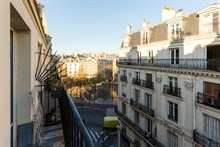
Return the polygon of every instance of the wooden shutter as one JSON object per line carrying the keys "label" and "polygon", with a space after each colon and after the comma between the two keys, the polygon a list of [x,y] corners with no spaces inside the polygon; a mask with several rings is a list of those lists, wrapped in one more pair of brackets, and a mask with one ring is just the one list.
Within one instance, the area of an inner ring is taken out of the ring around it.
{"label": "wooden shutter", "polygon": [[219,97],[220,85],[218,84],[212,83],[204,82],[204,94],[210,96],[214,98],[214,99]]}
{"label": "wooden shutter", "polygon": [[147,77],[146,81],[151,82],[152,82],[152,74],[146,74],[146,79]]}

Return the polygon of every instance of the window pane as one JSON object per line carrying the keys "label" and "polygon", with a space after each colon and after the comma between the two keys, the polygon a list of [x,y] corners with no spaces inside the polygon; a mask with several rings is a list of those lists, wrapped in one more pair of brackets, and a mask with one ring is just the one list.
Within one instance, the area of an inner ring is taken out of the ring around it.
{"label": "window pane", "polygon": [[179,49],[176,49],[176,64],[179,64]]}

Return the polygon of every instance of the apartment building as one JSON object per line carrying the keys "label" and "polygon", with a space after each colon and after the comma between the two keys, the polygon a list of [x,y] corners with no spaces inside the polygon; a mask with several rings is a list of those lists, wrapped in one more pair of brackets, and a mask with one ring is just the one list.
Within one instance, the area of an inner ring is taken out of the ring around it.
{"label": "apartment building", "polygon": [[60,72],[61,70],[65,70],[60,74],[64,75],[64,74],[69,77],[73,77],[78,75],[80,71],[80,67],[81,63],[77,60],[73,60],[68,58],[69,59],[63,60],[61,61],[64,62],[64,66],[63,64],[60,68]]}
{"label": "apartment building", "polygon": [[120,120],[119,135],[131,146],[145,147],[152,146],[181,147],[196,146],[196,147],[205,146],[220,146],[220,38],[219,18],[220,12],[220,4],[213,4],[184,16],[182,9],[177,11],[172,8],[165,7],[162,11],[162,23],[152,26],[149,21],[144,20],[142,28],[131,33],[131,26],[128,25],[126,34],[122,36],[121,47],[119,50],[119,60],[117,63],[120,74],[118,80],[118,94],[119,98],[117,114]]}
{"label": "apartment building", "polygon": [[40,138],[40,131],[42,123],[41,115],[40,94],[40,90],[42,92],[38,86],[44,82],[36,77],[43,72],[39,69],[46,69],[46,64],[50,61],[50,56],[45,56],[51,54],[50,45],[51,38],[48,34],[47,26],[44,11],[44,7],[35,0],[21,0],[17,1],[13,0],[5,0],[0,2],[0,23],[1,21],[0,30],[1,34],[0,41],[0,63],[2,70],[0,73],[0,136],[0,146],[27,146],[37,144]]}
{"label": "apartment building", "polygon": [[97,77],[98,71],[98,61],[96,59],[92,58],[88,58],[82,61],[81,62],[81,67],[79,68],[82,68],[82,73],[88,78]]}
{"label": "apartment building", "polygon": [[112,77],[112,74],[113,64],[112,60],[111,60],[102,59],[98,60],[98,72],[99,76],[102,76],[103,78]]}

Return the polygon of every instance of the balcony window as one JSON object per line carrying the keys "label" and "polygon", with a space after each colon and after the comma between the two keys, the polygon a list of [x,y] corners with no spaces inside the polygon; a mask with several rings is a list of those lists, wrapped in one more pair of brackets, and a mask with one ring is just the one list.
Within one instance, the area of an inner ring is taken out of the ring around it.
{"label": "balcony window", "polygon": [[220,84],[211,83],[207,82],[204,82],[204,94],[211,97],[213,99],[220,99]]}
{"label": "balcony window", "polygon": [[148,63],[153,63],[153,51],[147,51],[148,61]]}
{"label": "balcony window", "polygon": [[126,104],[124,103],[122,103],[122,113],[125,114],[126,114]]}
{"label": "balcony window", "polygon": [[122,75],[125,76],[126,76],[126,70],[122,70]]}
{"label": "balcony window", "polygon": [[176,49],[170,49],[171,61],[171,65],[178,65],[179,63],[179,49],[178,48]]}
{"label": "balcony window", "polygon": [[147,93],[145,93],[144,96],[144,105],[148,108],[152,109],[152,95]]}
{"label": "balcony window", "polygon": [[152,120],[148,118],[146,118],[145,121],[145,129],[150,135],[152,132]]}
{"label": "balcony window", "polygon": [[127,90],[126,85],[122,85],[122,96],[126,97]]}
{"label": "balcony window", "polygon": [[135,116],[134,114],[134,119],[136,124],[139,124],[140,120],[139,113],[136,111],[134,112]]}
{"label": "balcony window", "polygon": [[144,32],[146,33],[143,33],[142,39],[144,40],[142,40],[143,44],[147,44],[148,42],[148,32]]}
{"label": "balcony window", "polygon": [[178,104],[172,102],[168,102],[168,119],[169,119],[177,123],[178,121]]}
{"label": "balcony window", "polygon": [[179,23],[175,24],[173,24],[169,25],[169,38],[172,39],[178,39],[182,38],[182,31],[181,27]]}
{"label": "balcony window", "polygon": [[140,79],[140,72],[135,72],[135,75],[136,79]]}
{"label": "balcony window", "polygon": [[140,100],[140,90],[134,89],[134,100],[137,102],[141,101]]}
{"label": "balcony window", "polygon": [[213,117],[209,116],[205,114],[203,116],[203,134],[207,137],[211,139],[220,143],[220,120]]}
{"label": "balcony window", "polygon": [[173,133],[169,131],[168,132],[168,146],[171,147],[178,147],[178,136]]}
{"label": "balcony window", "polygon": [[174,77],[169,77],[169,82],[170,90],[174,92],[174,90],[175,92],[178,87],[178,78]]}

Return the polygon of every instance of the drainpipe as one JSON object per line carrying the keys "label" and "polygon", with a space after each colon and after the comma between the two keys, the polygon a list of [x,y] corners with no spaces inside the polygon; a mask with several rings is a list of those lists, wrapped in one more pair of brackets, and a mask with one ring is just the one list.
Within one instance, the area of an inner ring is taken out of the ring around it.
{"label": "drainpipe", "polygon": [[[157,85],[156,81],[157,73],[158,72],[154,71],[154,83],[155,95],[155,99],[154,97],[155,101],[155,106],[154,104],[155,112],[155,118],[157,118],[157,91],[158,93],[157,88],[156,83]],[[154,129],[155,127],[154,132],[155,130],[154,135],[156,138],[157,136],[157,131],[156,133],[157,129],[156,127],[157,125],[157,119],[155,119],[155,124]],[[152,131],[152,133],[153,133],[153,132]]]}
{"label": "drainpipe", "polygon": [[196,92],[196,79],[197,75],[193,76],[192,74],[193,78],[193,84],[194,82],[193,91],[193,98],[192,102],[193,106],[193,130],[197,128],[195,128],[196,126],[196,121],[195,123],[196,119],[196,110],[195,106]]}

